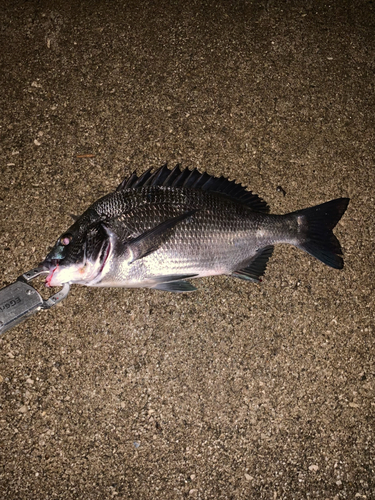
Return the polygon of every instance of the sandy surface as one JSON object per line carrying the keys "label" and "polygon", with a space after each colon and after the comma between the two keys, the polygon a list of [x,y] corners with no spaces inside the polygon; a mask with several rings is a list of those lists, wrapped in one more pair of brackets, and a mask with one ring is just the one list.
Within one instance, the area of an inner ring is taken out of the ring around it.
{"label": "sandy surface", "polygon": [[345,253],[345,270],[335,271],[290,246],[276,249],[262,286],[222,277],[199,280],[196,293],[181,296],[149,290],[93,289],[75,286],[60,307],[37,315],[0,338],[0,497],[6,499],[308,499],[375,499],[374,298],[374,113],[375,9],[373,1],[289,1],[209,2],[65,2],[3,1],[0,16],[0,123],[1,127],[0,242],[1,286],[11,283],[19,274],[35,266],[70,222],[69,213],[79,213],[100,196],[114,189],[124,176],[167,161],[238,179],[269,202],[273,213],[284,213],[342,196],[351,197],[349,208],[336,230]]}

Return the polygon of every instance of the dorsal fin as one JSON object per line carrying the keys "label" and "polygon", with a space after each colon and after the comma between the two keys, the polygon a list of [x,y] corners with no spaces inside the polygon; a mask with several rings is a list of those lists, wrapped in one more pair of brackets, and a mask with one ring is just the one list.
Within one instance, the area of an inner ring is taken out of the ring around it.
{"label": "dorsal fin", "polygon": [[138,180],[138,177],[135,172],[133,172],[130,177],[123,180],[116,189],[116,191],[120,191],[131,187],[133,183],[137,180]]}
{"label": "dorsal fin", "polygon": [[123,180],[116,190],[133,189],[148,186],[158,186],[184,188],[220,193],[225,195],[236,201],[246,205],[255,211],[264,213],[268,213],[269,208],[266,202],[261,198],[233,180],[231,181],[224,177],[213,177],[206,173],[201,174],[197,169],[191,170],[187,168],[181,170],[180,166],[178,163],[171,171],[166,164],[151,174],[151,168],[139,177],[135,172],[128,178]]}

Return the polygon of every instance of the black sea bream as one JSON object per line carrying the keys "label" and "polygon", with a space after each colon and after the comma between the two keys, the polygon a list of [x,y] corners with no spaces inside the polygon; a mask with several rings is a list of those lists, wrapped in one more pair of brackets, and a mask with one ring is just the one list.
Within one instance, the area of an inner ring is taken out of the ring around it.
{"label": "black sea bream", "polygon": [[267,203],[234,181],[210,176],[176,166],[172,171],[164,166],[153,173],[149,170],[139,177],[135,174],[121,183],[116,191],[101,198],[90,206],[59,239],[42,264],[49,273],[46,282],[49,287],[69,283],[106,287],[144,287],[173,292],[194,291],[195,287],[185,279],[224,274],[252,281],[259,281],[272,254],[274,245],[280,243],[293,244],[329,266],[339,269],[343,267],[342,250],[332,231],[346,210],[349,198],[341,198],[316,206],[283,215],[270,215]]}

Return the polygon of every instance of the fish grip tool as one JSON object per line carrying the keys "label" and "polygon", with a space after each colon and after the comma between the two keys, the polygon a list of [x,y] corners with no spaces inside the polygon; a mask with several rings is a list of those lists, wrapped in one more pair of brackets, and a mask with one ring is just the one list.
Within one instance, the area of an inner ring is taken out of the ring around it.
{"label": "fish grip tool", "polygon": [[37,290],[28,283],[39,276],[49,273],[42,267],[37,267],[19,276],[15,282],[1,289],[0,290],[0,334],[4,333],[29,317],[42,309],[48,309],[60,302],[68,295],[70,288],[70,283],[65,283],[62,289],[50,297],[45,301]]}

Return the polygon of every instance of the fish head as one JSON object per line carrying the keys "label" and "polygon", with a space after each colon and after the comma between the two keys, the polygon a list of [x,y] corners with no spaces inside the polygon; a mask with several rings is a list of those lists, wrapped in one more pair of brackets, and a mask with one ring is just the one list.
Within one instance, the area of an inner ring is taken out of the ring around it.
{"label": "fish head", "polygon": [[50,287],[55,286],[59,286],[65,283],[72,283],[88,285],[92,285],[100,281],[102,272],[110,253],[111,245],[110,236],[104,223],[96,215],[85,213],[66,231],[59,237],[54,246],[40,265],[49,273],[46,279],[46,286]]}

